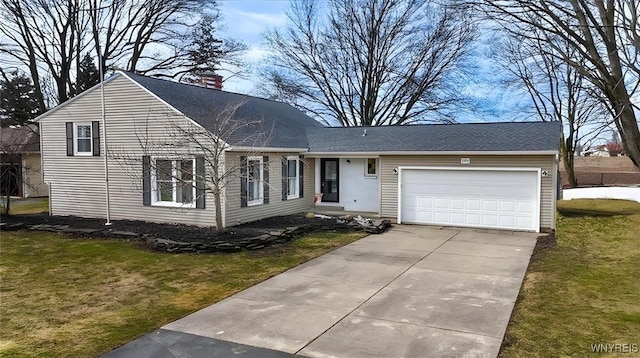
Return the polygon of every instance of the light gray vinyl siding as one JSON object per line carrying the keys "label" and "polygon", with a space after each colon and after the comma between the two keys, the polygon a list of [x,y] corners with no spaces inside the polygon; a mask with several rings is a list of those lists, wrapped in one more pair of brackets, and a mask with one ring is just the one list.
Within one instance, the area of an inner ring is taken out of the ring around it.
{"label": "light gray vinyl siding", "polygon": [[[555,204],[554,183],[557,174],[553,172],[554,156],[549,155],[545,156],[538,155],[492,156],[411,156],[380,156],[381,174],[381,217],[397,218],[398,208],[398,175],[393,174],[393,169],[402,166],[449,167],[505,167],[538,168],[549,171],[549,176],[541,178],[541,199],[540,218],[541,228],[555,228]],[[472,164],[468,165],[460,164],[460,157],[470,158]]]}
{"label": "light gray vinyl siding", "polygon": [[[127,78],[121,75],[105,84],[107,136],[107,149],[109,165],[110,211],[112,220],[126,219],[170,223],[178,223],[203,226],[213,226],[215,222],[214,201],[211,195],[206,196],[206,209],[185,209],[143,205],[142,190],[142,156],[146,154],[155,157],[175,159],[182,158],[191,158],[198,152],[191,144],[191,149],[175,143],[181,140],[177,128],[188,128],[194,124],[187,118],[172,111],[168,106]],[[104,167],[105,144],[101,139],[101,156],[66,156],[65,122],[89,122],[102,120],[100,89],[96,88],[42,118],[40,122],[41,128],[44,181],[51,184],[51,214],[106,218]]]}
{"label": "light gray vinyl siding", "polygon": [[304,163],[304,171],[303,175],[304,187],[304,197],[296,199],[282,200],[282,166],[281,157],[286,156],[297,155],[292,153],[263,153],[251,154],[232,152],[228,152],[224,161],[231,167],[238,167],[240,161],[240,157],[244,155],[251,156],[257,155],[269,157],[269,181],[270,185],[269,195],[270,199],[268,204],[262,204],[244,207],[241,206],[240,178],[231,178],[226,187],[226,197],[225,218],[226,226],[231,226],[275,216],[299,213],[310,210],[313,203],[314,189],[315,167],[314,159],[303,159]]}

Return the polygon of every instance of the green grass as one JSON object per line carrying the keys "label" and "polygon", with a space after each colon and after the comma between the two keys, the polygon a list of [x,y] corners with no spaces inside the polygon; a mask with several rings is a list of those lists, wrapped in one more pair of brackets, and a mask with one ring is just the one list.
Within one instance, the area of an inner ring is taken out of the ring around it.
{"label": "green grass", "polygon": [[44,197],[42,198],[20,199],[12,199],[10,202],[10,215],[25,214],[32,214],[44,212],[48,212],[49,208],[49,197]]}
{"label": "green grass", "polygon": [[22,231],[1,233],[0,242],[0,302],[2,309],[0,316],[0,357],[85,357],[99,355],[170,322],[231,295],[310,259],[363,237],[361,233],[343,234],[326,233],[310,235],[283,246],[258,251],[229,254],[171,254],[155,253],[142,250],[133,243],[122,241],[76,239],[54,234]]}
{"label": "green grass", "polygon": [[[544,251],[533,257],[511,319],[501,352],[504,357],[541,357],[602,355],[593,353],[592,344],[602,343],[635,345],[636,349],[640,348],[640,203],[620,200],[586,200],[559,201],[557,228],[558,247]],[[628,352],[617,352],[622,356],[629,356]]]}

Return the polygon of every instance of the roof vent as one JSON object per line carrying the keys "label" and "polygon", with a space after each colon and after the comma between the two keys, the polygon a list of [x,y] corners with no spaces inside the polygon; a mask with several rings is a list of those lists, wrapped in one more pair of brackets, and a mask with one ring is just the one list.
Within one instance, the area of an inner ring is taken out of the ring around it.
{"label": "roof vent", "polygon": [[362,135],[363,137],[367,135],[367,132],[365,127],[363,134]]}

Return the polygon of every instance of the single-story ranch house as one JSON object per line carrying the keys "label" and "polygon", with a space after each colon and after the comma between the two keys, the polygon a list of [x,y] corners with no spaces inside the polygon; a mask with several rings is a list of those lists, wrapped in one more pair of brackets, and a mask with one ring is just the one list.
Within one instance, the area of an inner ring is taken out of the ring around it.
{"label": "single-story ranch house", "polygon": [[215,225],[215,198],[210,189],[212,178],[221,178],[221,216],[225,227],[265,218],[314,210],[313,205],[336,206],[335,210],[364,212],[405,223],[536,231],[554,228],[555,222],[560,124],[555,122],[493,123],[336,128],[326,127],[287,104],[193,85],[119,72],[103,82],[104,97],[99,85],[39,116],[44,179],[50,187],[50,214],[100,218],[127,219],[209,226]]}

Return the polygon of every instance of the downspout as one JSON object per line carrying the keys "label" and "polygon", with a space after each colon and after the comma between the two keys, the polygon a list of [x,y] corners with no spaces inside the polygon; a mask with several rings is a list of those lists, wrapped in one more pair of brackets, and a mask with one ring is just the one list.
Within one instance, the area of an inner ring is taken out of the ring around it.
{"label": "downspout", "polygon": [[107,146],[106,123],[105,94],[104,96],[104,77],[101,54],[98,47],[99,72],[101,83],[100,81],[101,95],[102,123],[102,141],[104,145],[104,161],[105,183],[105,188],[106,220],[105,225],[112,225],[110,218],[110,209],[109,176],[108,163]]}

